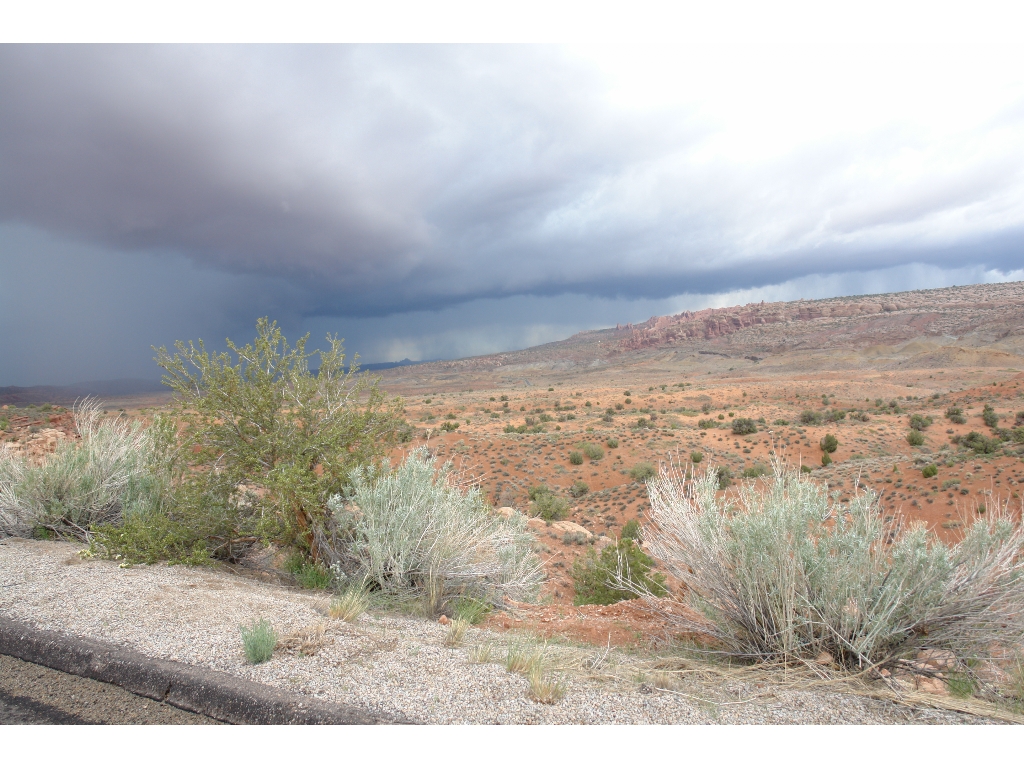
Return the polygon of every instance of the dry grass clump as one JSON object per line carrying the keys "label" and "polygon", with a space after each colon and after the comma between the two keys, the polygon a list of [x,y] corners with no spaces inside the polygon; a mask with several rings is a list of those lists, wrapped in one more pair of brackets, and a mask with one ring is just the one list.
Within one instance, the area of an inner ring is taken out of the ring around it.
{"label": "dry grass clump", "polygon": [[528,645],[517,643],[509,644],[506,656],[505,666],[507,671],[519,674],[529,674],[535,669],[544,667],[544,655],[542,651]]}
{"label": "dry grass clump", "polygon": [[313,656],[330,641],[326,634],[326,627],[322,624],[316,624],[301,628],[288,634],[277,642],[276,649],[304,656]]}
{"label": "dry grass clump", "polygon": [[652,552],[686,589],[679,599],[688,610],[664,614],[682,629],[712,637],[718,651],[763,663],[813,659],[827,652],[842,666],[864,669],[894,664],[924,648],[950,649],[961,659],[987,657],[992,647],[1018,648],[1024,635],[1024,529],[1019,518],[1002,505],[969,526],[961,542],[946,546],[920,523],[885,518],[873,494],[861,494],[843,505],[823,487],[776,463],[773,477],[764,483],[744,486],[734,501],[718,496],[718,478],[712,466],[688,483],[679,467],[669,467],[648,483],[654,525],[643,532]]}
{"label": "dry grass clump", "polygon": [[362,588],[350,587],[332,600],[328,608],[328,615],[333,619],[352,622],[366,611],[370,603],[370,596],[366,590]]}
{"label": "dry grass clump", "polygon": [[461,646],[470,623],[467,619],[457,618],[450,622],[444,641],[445,647],[453,648]]}
{"label": "dry grass clump", "polygon": [[528,695],[531,700],[544,704],[553,705],[563,699],[567,691],[566,682],[561,678],[554,678],[544,674],[543,668],[533,668],[528,675]]}
{"label": "dry grass clump", "polygon": [[470,663],[478,664],[489,663],[493,660],[494,654],[494,648],[493,644],[488,642],[477,645],[470,649],[468,656]]}

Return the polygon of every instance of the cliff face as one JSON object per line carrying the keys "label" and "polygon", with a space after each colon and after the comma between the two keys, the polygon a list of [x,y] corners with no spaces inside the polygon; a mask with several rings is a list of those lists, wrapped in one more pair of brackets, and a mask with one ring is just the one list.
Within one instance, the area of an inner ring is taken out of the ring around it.
{"label": "cliff face", "polygon": [[664,346],[691,340],[709,340],[729,335],[746,328],[782,324],[792,325],[821,319],[836,318],[876,320],[899,314],[913,315],[914,320],[889,317],[893,322],[914,325],[917,332],[928,332],[929,328],[921,328],[922,312],[929,315],[927,325],[937,324],[943,326],[930,329],[937,333],[948,332],[951,325],[970,326],[972,319],[998,319],[1000,310],[1011,310],[1016,315],[1024,305],[1024,283],[1007,283],[911,292],[853,300],[849,298],[752,304],[656,317],[638,325],[616,326],[620,330],[628,330],[631,334],[620,342],[623,350],[639,350]]}

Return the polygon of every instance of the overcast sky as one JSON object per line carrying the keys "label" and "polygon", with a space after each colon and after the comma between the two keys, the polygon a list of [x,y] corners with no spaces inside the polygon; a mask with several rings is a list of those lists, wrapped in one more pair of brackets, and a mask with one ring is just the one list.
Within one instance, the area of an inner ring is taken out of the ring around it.
{"label": "overcast sky", "polygon": [[0,386],[128,377],[159,378],[150,347],[177,339],[250,340],[257,316],[270,315],[292,335],[337,333],[366,361],[448,358],[524,347],[592,329],[689,308],[1024,278],[1024,59],[1012,25],[947,21],[942,26],[888,29],[870,22],[821,29],[692,27],[649,44],[541,46],[0,46]]}

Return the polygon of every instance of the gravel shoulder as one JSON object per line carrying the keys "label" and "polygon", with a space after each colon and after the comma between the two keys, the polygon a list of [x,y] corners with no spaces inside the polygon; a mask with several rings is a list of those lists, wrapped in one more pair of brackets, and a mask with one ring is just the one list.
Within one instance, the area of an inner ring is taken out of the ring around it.
{"label": "gravel shoulder", "polygon": [[[78,557],[79,546],[64,543],[0,539],[0,612],[42,628],[103,640],[155,657],[188,663],[345,705],[381,711],[397,718],[437,724],[463,723],[578,724],[619,723],[792,723],[984,723],[990,720],[946,710],[914,707],[836,691],[740,680],[695,679],[677,691],[662,690],[626,672],[632,659],[613,649],[554,644],[547,648],[554,675],[566,681],[566,697],[551,706],[530,700],[525,677],[505,670],[505,649],[511,644],[531,645],[533,639],[471,627],[461,648],[445,647],[447,628],[431,621],[389,613],[366,614],[352,624],[327,618],[328,596],[253,580],[215,569],[157,565],[119,568],[116,563]],[[293,642],[293,650],[278,650],[269,662],[255,666],[245,662],[238,625],[266,617],[281,636],[307,636],[307,643]],[[58,687],[53,689],[63,711],[93,722],[86,708],[74,709],[67,697],[80,695]],[[144,699],[124,706],[123,712],[168,707]],[[491,647],[491,662],[473,663],[473,648]],[[25,689],[12,688],[8,695],[34,697]]]}

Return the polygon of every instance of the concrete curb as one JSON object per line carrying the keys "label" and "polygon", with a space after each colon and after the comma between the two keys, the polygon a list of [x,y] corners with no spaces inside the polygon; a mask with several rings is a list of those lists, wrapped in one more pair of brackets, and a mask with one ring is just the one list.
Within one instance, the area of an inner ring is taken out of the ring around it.
{"label": "concrete curb", "polygon": [[151,657],[107,643],[36,628],[17,620],[0,615],[0,653],[70,674],[116,685],[132,693],[231,724],[373,724],[410,722],[372,711],[348,707],[286,692],[274,687],[238,678],[222,672]]}

